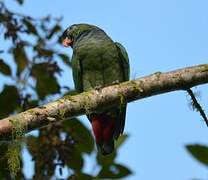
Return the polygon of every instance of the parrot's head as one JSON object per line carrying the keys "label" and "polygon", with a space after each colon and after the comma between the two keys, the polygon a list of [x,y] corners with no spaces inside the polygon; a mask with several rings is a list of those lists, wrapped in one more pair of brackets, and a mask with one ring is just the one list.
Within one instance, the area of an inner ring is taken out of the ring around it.
{"label": "parrot's head", "polygon": [[69,46],[73,47],[73,43],[85,32],[90,30],[94,28],[95,26],[87,24],[76,24],[72,25],[66,29],[63,33],[61,37],[62,44],[66,47],[70,47]]}

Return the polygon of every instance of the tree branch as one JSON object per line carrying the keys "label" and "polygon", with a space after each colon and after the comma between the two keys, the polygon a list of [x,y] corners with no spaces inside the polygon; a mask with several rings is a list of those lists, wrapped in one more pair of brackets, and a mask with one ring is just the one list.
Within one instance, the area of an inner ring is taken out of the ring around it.
{"label": "tree branch", "polygon": [[115,106],[119,106],[123,103],[129,102],[156,95],[172,91],[181,90],[186,90],[194,86],[202,84],[208,83],[208,64],[203,64],[205,65],[200,65],[177,70],[165,73],[158,72],[151,75],[122,83],[103,88],[99,90],[93,90],[76,95],[72,96],[66,96],[56,101],[47,104],[43,106],[34,108],[10,117],[0,120],[0,140],[10,140],[15,129],[14,125],[15,125],[17,121],[22,124],[23,124],[27,132],[40,128],[51,123],[57,122],[67,118],[67,119],[84,114]]}

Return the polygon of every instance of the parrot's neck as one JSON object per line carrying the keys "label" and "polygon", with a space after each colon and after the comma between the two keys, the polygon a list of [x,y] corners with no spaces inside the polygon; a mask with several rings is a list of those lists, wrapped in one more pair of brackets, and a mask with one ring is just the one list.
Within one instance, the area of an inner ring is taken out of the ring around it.
{"label": "parrot's neck", "polygon": [[74,46],[76,44],[83,39],[83,38],[88,36],[88,35],[92,30],[93,29],[88,29],[90,30],[87,30],[81,33],[77,36],[74,38]]}
{"label": "parrot's neck", "polygon": [[100,29],[96,27],[93,28],[88,30],[87,30],[77,36],[74,40],[73,44],[73,48],[75,48],[79,43],[80,42],[83,40],[87,39],[88,42],[90,39],[95,39],[96,41],[101,37],[104,35],[105,36],[106,36],[105,32]]}

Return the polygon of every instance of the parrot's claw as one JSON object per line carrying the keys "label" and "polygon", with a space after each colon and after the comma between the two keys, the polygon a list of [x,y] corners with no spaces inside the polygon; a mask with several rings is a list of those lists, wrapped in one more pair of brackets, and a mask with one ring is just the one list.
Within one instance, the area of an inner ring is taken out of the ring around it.
{"label": "parrot's claw", "polygon": [[93,88],[98,91],[103,87],[101,85],[98,85]]}
{"label": "parrot's claw", "polygon": [[114,85],[119,84],[119,80],[116,80],[111,83]]}

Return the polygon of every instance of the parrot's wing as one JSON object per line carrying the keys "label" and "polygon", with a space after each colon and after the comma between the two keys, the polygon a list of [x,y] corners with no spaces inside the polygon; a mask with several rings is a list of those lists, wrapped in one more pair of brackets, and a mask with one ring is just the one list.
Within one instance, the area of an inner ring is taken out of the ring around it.
{"label": "parrot's wing", "polygon": [[[121,69],[123,70],[123,75],[124,81],[125,81],[129,80],[130,70],[129,64],[129,60],[127,52],[123,46],[120,43],[116,42],[115,43],[115,44],[117,48],[119,54],[120,60]],[[127,104],[121,104],[119,108],[118,118],[116,122],[116,129],[114,134],[114,138],[116,139],[118,138],[120,134],[122,134],[124,129],[125,123],[126,110]]]}
{"label": "parrot's wing", "polygon": [[115,44],[117,48],[121,62],[121,67],[123,71],[124,78],[124,82],[125,81],[129,80],[130,70],[129,64],[129,60],[127,52],[123,45],[119,44],[121,43],[115,42]]}
{"label": "parrot's wing", "polygon": [[75,87],[76,91],[79,93],[83,91],[83,86],[82,69],[81,62],[77,57],[73,55],[72,60],[72,70]]}

